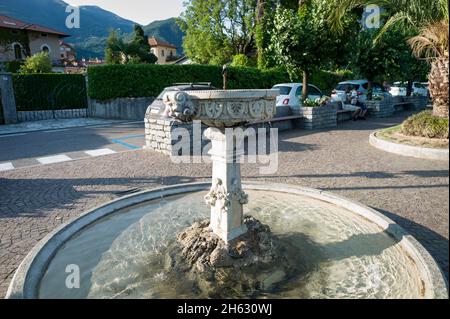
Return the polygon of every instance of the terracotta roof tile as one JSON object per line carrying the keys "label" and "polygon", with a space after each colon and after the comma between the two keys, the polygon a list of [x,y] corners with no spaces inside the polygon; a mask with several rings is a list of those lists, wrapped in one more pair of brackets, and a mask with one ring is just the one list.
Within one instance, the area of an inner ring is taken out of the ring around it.
{"label": "terracotta roof tile", "polygon": [[154,37],[150,37],[148,40],[149,44],[151,47],[160,46],[168,47],[176,49],[178,48],[174,45],[162,40],[158,39]]}
{"label": "terracotta roof tile", "polygon": [[58,35],[63,37],[67,37],[71,35],[69,35],[59,31],[45,27],[35,24],[26,23],[26,22],[6,16],[2,15],[0,15],[0,27],[3,28],[26,30],[46,33]]}

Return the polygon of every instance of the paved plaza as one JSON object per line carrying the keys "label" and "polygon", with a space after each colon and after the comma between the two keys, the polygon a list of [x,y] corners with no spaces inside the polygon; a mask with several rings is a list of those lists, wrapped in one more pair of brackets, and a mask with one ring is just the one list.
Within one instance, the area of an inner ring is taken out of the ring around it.
{"label": "paved plaza", "polygon": [[[279,133],[279,171],[271,176],[260,176],[257,164],[244,164],[242,168],[243,179],[287,183],[321,189],[358,201],[379,211],[397,222],[418,239],[433,256],[448,277],[449,197],[449,163],[405,157],[381,151],[369,145],[368,138],[373,131],[401,123],[407,114],[401,114],[394,118],[342,123],[336,129],[319,131],[293,130]],[[175,184],[209,180],[211,169],[210,164],[173,164],[167,156],[151,151],[133,150],[47,165],[21,168],[0,172],[0,297],[4,296],[16,268],[34,245],[57,226],[79,216],[82,212],[115,198],[140,190]]]}

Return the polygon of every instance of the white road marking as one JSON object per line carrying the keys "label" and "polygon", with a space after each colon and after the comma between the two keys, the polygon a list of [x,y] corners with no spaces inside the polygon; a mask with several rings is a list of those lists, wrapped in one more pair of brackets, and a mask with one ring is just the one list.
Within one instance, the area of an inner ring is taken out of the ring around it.
{"label": "white road marking", "polygon": [[37,162],[38,161],[42,164],[47,165],[45,164],[50,164],[68,161],[70,161],[73,159],[63,154],[61,155],[51,156],[47,157],[37,158]]}
{"label": "white road marking", "polygon": [[48,133],[59,132],[71,130],[68,128],[66,129],[59,129],[51,130],[43,131],[44,133]]}
{"label": "white road marking", "polygon": [[14,168],[13,164],[10,162],[6,162],[8,163],[0,163],[0,171],[6,171],[13,170]]}
{"label": "white road marking", "polygon": [[117,153],[116,152],[108,148],[102,148],[104,149],[99,149],[87,151],[84,152],[89,155],[94,157],[99,156],[113,154]]}

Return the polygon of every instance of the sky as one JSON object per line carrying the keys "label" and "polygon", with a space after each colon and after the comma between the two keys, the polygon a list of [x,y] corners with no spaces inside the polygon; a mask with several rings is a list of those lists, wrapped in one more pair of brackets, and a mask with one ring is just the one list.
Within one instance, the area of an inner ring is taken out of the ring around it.
{"label": "sky", "polygon": [[144,25],[146,25],[156,20],[162,20],[173,17],[178,17],[183,10],[183,0],[62,0],[73,6],[90,5],[95,5],[112,12],[122,17]]}

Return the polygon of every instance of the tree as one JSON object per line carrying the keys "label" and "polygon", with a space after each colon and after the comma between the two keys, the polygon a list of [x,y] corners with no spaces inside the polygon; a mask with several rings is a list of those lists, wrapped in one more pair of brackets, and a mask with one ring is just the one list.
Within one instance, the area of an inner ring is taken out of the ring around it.
{"label": "tree", "polygon": [[105,52],[105,62],[108,64],[121,64],[122,58],[122,53],[124,46],[124,45],[123,41],[119,38],[118,39],[117,33],[113,30],[111,30],[109,36],[107,40]]}
{"label": "tree", "polygon": [[208,64],[223,64],[229,62],[234,55],[240,54],[244,54],[248,56],[255,51],[255,32],[256,10],[256,0],[188,0],[186,3],[186,10],[178,21],[181,28],[186,34],[183,43],[183,48],[187,56],[197,63]]}
{"label": "tree", "polygon": [[361,31],[357,37],[355,42],[352,64],[353,69],[357,70],[360,75],[368,80],[368,99],[371,99],[373,83],[376,80],[385,80],[401,73],[402,61],[405,57],[404,50],[404,36],[399,32],[392,30],[384,34],[378,41],[374,41],[378,34],[376,30],[370,29]]}
{"label": "tree", "polygon": [[35,73],[50,73],[52,70],[52,62],[48,53],[46,52],[41,52],[29,57],[27,57],[24,63],[21,67],[20,69],[20,73],[26,73],[24,74]]}
{"label": "tree", "polygon": [[339,48],[343,42],[341,37],[331,33],[331,27],[327,19],[331,8],[328,0],[311,0],[307,1],[297,1],[298,9],[292,9],[280,6],[277,7],[273,20],[273,27],[271,31],[271,47],[276,61],[287,70],[292,81],[297,80],[301,74],[302,77],[302,99],[306,99],[308,92],[308,86],[309,78],[313,72],[334,60],[340,53]]}
{"label": "tree", "polygon": [[147,36],[145,36],[144,31],[141,26],[135,25],[133,37],[131,41],[127,43],[122,39],[118,37],[115,31],[111,31],[107,41],[107,45],[105,51],[105,59],[107,64],[126,64],[130,63],[137,64],[143,63],[144,64],[156,64],[157,58],[154,54],[150,52],[150,47]]}
{"label": "tree", "polygon": [[336,30],[342,31],[342,21],[347,13],[358,7],[363,7],[369,4],[376,4],[384,7],[388,14],[388,19],[378,34],[377,40],[390,29],[394,27],[416,29],[417,35],[407,42],[412,46],[414,52],[418,57],[427,59],[431,64],[431,71],[428,77],[430,93],[433,100],[433,115],[448,118],[449,100],[449,25],[448,0],[438,0],[434,1],[422,0],[335,0],[335,10],[331,13],[330,20]]}

